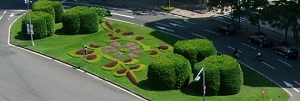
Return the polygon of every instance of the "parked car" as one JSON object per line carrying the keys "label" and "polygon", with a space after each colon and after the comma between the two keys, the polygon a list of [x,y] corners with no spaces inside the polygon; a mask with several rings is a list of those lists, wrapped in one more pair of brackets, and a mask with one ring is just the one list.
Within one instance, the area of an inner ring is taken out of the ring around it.
{"label": "parked car", "polygon": [[218,32],[220,32],[228,34],[235,34],[237,30],[236,26],[235,26],[232,24],[229,24],[225,25],[221,25],[214,29]]}
{"label": "parked car", "polygon": [[286,42],[282,42],[278,44],[275,48],[275,53],[278,54],[285,56],[285,58],[297,58],[298,57],[298,53],[297,49],[290,44]]}
{"label": "parked car", "polygon": [[266,37],[261,35],[253,35],[255,36],[250,36],[248,39],[249,43],[253,43],[259,45],[261,47],[271,47],[272,46],[272,42],[269,40],[270,39]]}

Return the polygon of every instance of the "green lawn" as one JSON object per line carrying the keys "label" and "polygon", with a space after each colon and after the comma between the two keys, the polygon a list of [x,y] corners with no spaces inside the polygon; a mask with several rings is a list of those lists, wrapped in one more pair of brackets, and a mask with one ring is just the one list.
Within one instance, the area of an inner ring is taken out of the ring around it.
{"label": "green lawn", "polygon": [[[158,91],[151,89],[147,84],[147,68],[143,71],[139,72],[135,72],[136,78],[137,76],[139,82],[139,86],[136,86],[130,82],[130,80],[126,77],[117,77],[113,76],[114,71],[107,71],[100,68],[111,61],[103,58],[98,62],[93,64],[85,63],[85,67],[82,58],[75,58],[68,55],[69,51],[82,49],[84,43],[87,45],[91,43],[95,43],[101,46],[109,45],[108,44],[100,40],[104,38],[111,32],[106,31],[100,26],[99,32],[91,34],[77,35],[64,35],[63,31],[61,30],[62,24],[58,24],[55,26],[56,30],[55,34],[53,36],[43,39],[38,40],[34,40],[36,46],[31,46],[30,40],[25,40],[21,33],[21,20],[17,20],[15,24],[13,25],[11,34],[11,43],[17,45],[37,51],[55,58],[80,67],[97,75],[107,79],[113,82],[131,90],[151,100],[156,101],[170,101],[168,100],[177,101],[197,101],[202,100],[202,95],[197,91],[195,91],[189,87],[178,90]],[[269,99],[273,99],[273,101],[287,101],[289,95],[280,88],[273,83],[269,81],[255,72],[246,67],[242,65],[242,69],[244,74],[244,84],[239,94],[226,96],[206,96],[206,101],[269,101]],[[164,44],[173,45],[177,41],[182,39],[160,32],[156,31],[152,29],[140,26],[128,24],[110,20],[106,20],[112,24],[115,29],[119,28],[126,31],[132,31],[139,35],[151,35],[155,37],[153,40],[141,40],[146,45],[160,45]],[[145,64],[149,64],[149,60],[153,59],[149,55],[150,52],[145,52],[139,56],[140,63]],[[263,99],[261,96],[262,89],[265,89],[267,93],[266,98]],[[119,43],[125,43],[123,40]]]}

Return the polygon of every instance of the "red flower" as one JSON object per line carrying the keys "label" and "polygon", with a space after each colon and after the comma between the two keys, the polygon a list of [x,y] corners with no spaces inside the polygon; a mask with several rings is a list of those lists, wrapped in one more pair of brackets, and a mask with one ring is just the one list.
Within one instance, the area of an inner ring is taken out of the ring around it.
{"label": "red flower", "polygon": [[141,40],[145,38],[141,36],[138,36],[134,39],[139,40]]}
{"label": "red flower", "polygon": [[133,61],[131,60],[133,59],[129,58],[123,61],[123,62],[127,63]]}
{"label": "red flower", "polygon": [[93,44],[88,45],[91,47],[96,48],[101,47],[99,45]]}
{"label": "red flower", "polygon": [[161,45],[160,47],[159,45],[159,49],[166,50],[169,48],[169,47],[165,45]]}
{"label": "red flower", "polygon": [[116,29],[115,32],[117,33],[121,32],[121,29]]}
{"label": "red flower", "polygon": [[151,55],[155,55],[159,53],[155,50],[152,50],[150,54]]}
{"label": "red flower", "polygon": [[128,70],[124,68],[117,71],[118,74],[122,74],[126,72]]}
{"label": "red flower", "polygon": [[[82,49],[83,50],[76,51],[75,54],[84,55],[84,50]],[[89,51],[88,49],[88,54],[90,54],[94,52],[90,50]]]}
{"label": "red flower", "polygon": [[122,34],[123,36],[132,35],[135,33],[131,32],[123,32]]}
{"label": "red flower", "polygon": [[138,85],[138,82],[136,80],[130,72],[125,73],[127,74],[127,76],[133,84]]}
{"label": "red flower", "polygon": [[113,40],[120,39],[120,37],[111,37],[110,40]]}
{"label": "red flower", "polygon": [[113,61],[113,62],[106,64],[105,67],[113,67],[117,65],[118,63],[118,61]]}
{"label": "red flower", "polygon": [[98,57],[95,55],[90,55],[85,58],[88,60],[92,60]]}
{"label": "red flower", "polygon": [[129,67],[130,70],[134,69],[138,69],[140,66],[141,65],[137,65],[135,66]]}

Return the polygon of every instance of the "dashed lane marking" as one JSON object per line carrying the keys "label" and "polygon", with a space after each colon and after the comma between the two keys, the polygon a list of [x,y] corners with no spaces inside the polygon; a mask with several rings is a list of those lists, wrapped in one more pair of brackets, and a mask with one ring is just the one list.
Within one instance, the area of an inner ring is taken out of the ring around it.
{"label": "dashed lane marking", "polygon": [[293,66],[289,64],[280,59],[276,59],[279,61],[289,66],[290,67],[291,67]]}
{"label": "dashed lane marking", "polygon": [[203,30],[206,31],[216,35],[220,35],[220,34],[206,29]]}
{"label": "dashed lane marking", "polygon": [[261,62],[264,64],[273,69],[276,69],[274,67],[264,62]]}
{"label": "dashed lane marking", "polygon": [[218,21],[223,22],[227,24],[230,24],[230,22],[227,22],[220,19],[213,17],[215,18],[211,18]]}
{"label": "dashed lane marking", "polygon": [[[234,48],[230,46],[226,46],[229,47],[227,48],[234,49]],[[242,53],[242,51],[238,50],[238,52]]]}
{"label": "dashed lane marking", "polygon": [[202,36],[197,34],[191,33],[193,35],[206,39],[206,37]]}
{"label": "dashed lane marking", "polygon": [[167,20],[178,23],[182,23],[182,22],[171,19],[167,19]]}
{"label": "dashed lane marking", "polygon": [[300,83],[296,81],[294,81],[294,82],[300,86]]}
{"label": "dashed lane marking", "polygon": [[253,49],[256,50],[256,48],[244,43],[240,43],[243,45]]}
{"label": "dashed lane marking", "polygon": [[156,24],[168,27],[170,27],[170,26],[162,23],[156,22],[155,21]]}
{"label": "dashed lane marking", "polygon": [[7,10],[5,10],[1,16],[0,19],[1,20],[4,15],[5,14]]}

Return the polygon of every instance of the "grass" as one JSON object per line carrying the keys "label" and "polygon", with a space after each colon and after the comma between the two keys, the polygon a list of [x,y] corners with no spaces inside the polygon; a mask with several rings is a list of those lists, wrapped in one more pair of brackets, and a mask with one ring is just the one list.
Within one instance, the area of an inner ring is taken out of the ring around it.
{"label": "grass", "polygon": [[[11,43],[17,45],[34,50],[41,53],[80,67],[97,75],[107,79],[113,82],[139,94],[151,100],[156,101],[187,101],[185,100],[194,101],[198,101],[202,99],[202,95],[198,92],[189,87],[178,90],[158,91],[151,89],[147,84],[147,69],[143,71],[139,72],[134,72],[139,81],[140,85],[136,86],[130,82],[130,80],[126,77],[117,77],[113,76],[114,71],[104,71],[101,67],[107,63],[112,62],[106,59],[102,59],[98,62],[94,64],[85,63],[85,66],[83,67],[83,58],[76,58],[72,57],[67,54],[69,51],[82,49],[84,43],[87,45],[91,43],[95,43],[101,46],[107,45],[108,44],[101,41],[109,32],[100,27],[100,31],[96,33],[91,34],[77,35],[64,35],[63,31],[61,30],[62,24],[58,24],[55,26],[56,30],[55,34],[52,36],[44,39],[34,40],[35,46],[30,46],[30,40],[25,40],[23,35],[21,33],[21,20],[17,20],[14,24],[12,28],[11,37]],[[206,100],[211,101],[269,101],[271,98],[274,101],[287,101],[289,95],[280,88],[273,83],[268,80],[255,72],[246,67],[242,65],[242,70],[244,74],[244,84],[242,88],[240,93],[235,95],[221,96],[206,96]],[[147,28],[141,26],[122,23],[115,21],[107,20],[112,24],[115,29],[120,28],[126,31],[133,31],[140,35],[146,35],[148,34],[153,36],[156,38],[153,40],[143,40],[142,42],[147,45],[159,45],[164,44],[173,45],[177,41],[182,39]],[[152,57],[149,57],[149,53],[145,52],[144,54],[139,56],[140,62],[144,64],[149,64],[149,60]],[[265,98],[262,98],[261,95],[262,89],[265,89],[267,93]]]}

